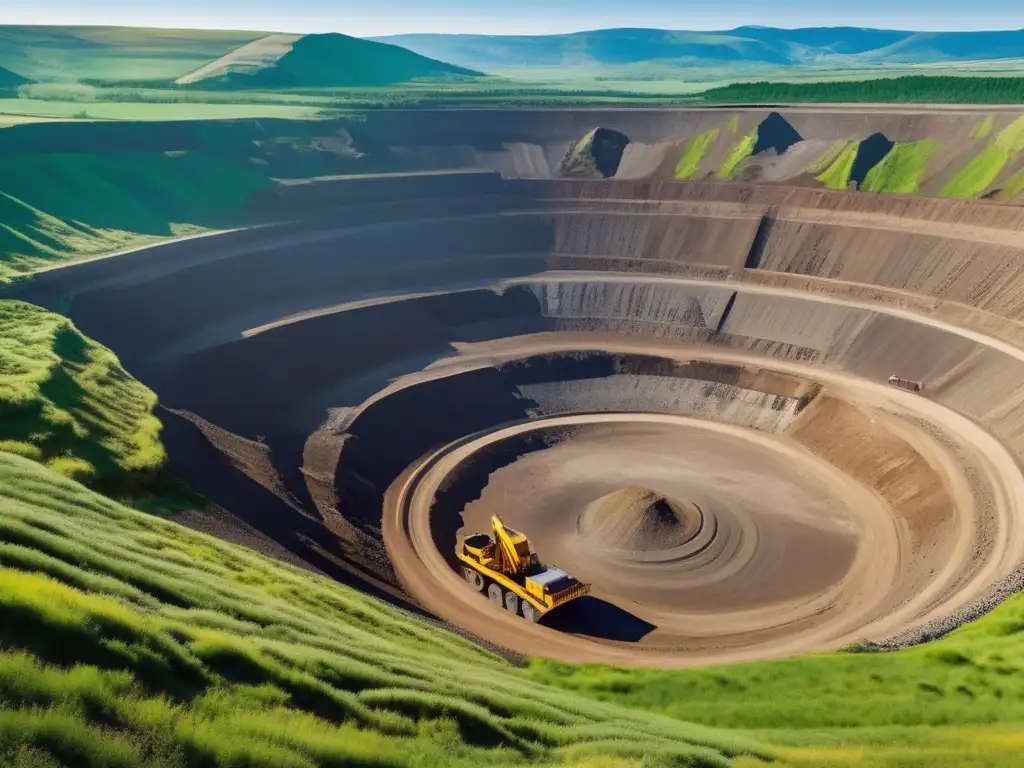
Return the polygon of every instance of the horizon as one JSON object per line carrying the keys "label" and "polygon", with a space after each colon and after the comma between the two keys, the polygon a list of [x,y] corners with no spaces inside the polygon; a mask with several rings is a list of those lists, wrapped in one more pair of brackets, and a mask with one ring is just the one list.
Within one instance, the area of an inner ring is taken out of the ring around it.
{"label": "horizon", "polygon": [[0,11],[0,25],[118,27],[283,32],[299,34],[336,32],[356,37],[433,34],[544,36],[617,29],[652,29],[673,31],[726,32],[742,27],[767,27],[787,30],[813,28],[853,28],[921,32],[995,32],[1024,30],[1024,4],[1016,0],[977,0],[968,8],[952,0],[863,0],[852,7],[825,7],[817,0],[779,0],[770,7],[747,0],[634,0],[627,9],[614,0],[566,0],[556,5],[543,0],[522,0],[513,7],[488,7],[478,0],[438,0],[427,10],[421,0],[377,0],[371,9],[350,1],[295,0],[285,9],[270,0],[178,0],[174,3],[154,2],[144,5],[132,0],[98,0],[85,9],[78,0],[51,0],[44,6],[35,0],[16,0]]}
{"label": "horizon", "polygon": [[548,37],[609,31],[650,31],[724,33],[735,32],[742,29],[773,29],[785,31],[795,31],[811,29],[849,29],[926,34],[960,34],[1010,32],[1024,32],[1024,25],[1002,28],[954,29],[950,28],[922,29],[903,27],[871,26],[842,24],[836,25],[784,26],[780,25],[747,24],[726,28],[702,28],[631,26],[610,26],[573,29],[561,32],[525,33],[479,32],[437,32],[403,31],[375,34],[356,35],[342,30],[325,30],[317,32],[303,32],[292,29],[276,29],[240,26],[194,26],[111,23],[107,24],[42,22],[30,23],[0,21],[0,29],[7,27],[28,27],[118,29],[147,29],[171,31],[189,31],[260,32],[270,34],[338,34],[362,39],[419,35],[507,37]]}

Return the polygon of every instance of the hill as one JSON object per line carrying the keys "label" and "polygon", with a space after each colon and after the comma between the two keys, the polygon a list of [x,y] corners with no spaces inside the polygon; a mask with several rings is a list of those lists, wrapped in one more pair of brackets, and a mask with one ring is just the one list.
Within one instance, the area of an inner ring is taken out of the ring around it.
{"label": "hill", "polygon": [[254,40],[266,36],[265,32],[214,30],[180,30],[112,27],[0,26],[0,66],[14,71],[32,80],[69,82],[93,79],[119,79],[150,80],[173,79]]}
{"label": "hill", "polygon": [[938,33],[854,28],[807,28],[791,30],[766,27],[740,27],[732,30],[703,32],[650,29],[610,29],[549,36],[502,36],[430,34],[377,37],[373,40],[400,45],[418,53],[468,67],[483,69],[578,65],[582,64],[617,65],[672,61],[682,64],[750,63],[784,65],[828,65],[852,67],[892,63],[910,64],[973,60],[989,60],[1024,57],[1024,31]]}
{"label": "hill", "polygon": [[334,33],[296,37],[276,36],[272,51],[261,56],[210,65],[209,76],[196,78],[195,73],[187,79],[206,88],[220,86],[230,88],[311,88],[353,86],[376,86],[444,76],[478,76],[479,72],[437,61],[397,46],[370,41]]}
{"label": "hill", "polygon": [[7,69],[0,67],[0,93],[7,91],[11,91],[15,90],[22,85],[28,84],[32,81]]}

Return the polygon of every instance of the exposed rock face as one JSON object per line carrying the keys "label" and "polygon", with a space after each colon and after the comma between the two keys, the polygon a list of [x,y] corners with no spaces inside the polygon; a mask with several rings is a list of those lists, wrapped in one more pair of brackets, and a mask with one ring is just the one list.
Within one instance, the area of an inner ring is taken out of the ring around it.
{"label": "exposed rock face", "polygon": [[614,130],[603,128],[595,128],[578,142],[570,146],[563,159],[558,171],[558,176],[576,178],[611,178],[617,173],[623,154],[630,141],[628,137]]}
{"label": "exposed rock face", "polygon": [[852,189],[859,189],[872,168],[879,164],[896,144],[882,133],[875,133],[860,142],[855,160],[850,173],[850,178]]}
{"label": "exposed rock face", "polygon": [[772,112],[759,124],[757,132],[757,139],[753,148],[751,154],[756,155],[771,149],[775,150],[778,155],[782,155],[794,145],[804,140],[801,134],[781,115],[777,112]]}
{"label": "exposed rock face", "polygon": [[628,487],[607,495],[590,504],[579,520],[578,525],[581,534],[601,549],[631,552],[643,552],[665,550],[680,546],[690,539],[700,525],[701,510],[694,504],[669,499],[653,490],[637,487]]}

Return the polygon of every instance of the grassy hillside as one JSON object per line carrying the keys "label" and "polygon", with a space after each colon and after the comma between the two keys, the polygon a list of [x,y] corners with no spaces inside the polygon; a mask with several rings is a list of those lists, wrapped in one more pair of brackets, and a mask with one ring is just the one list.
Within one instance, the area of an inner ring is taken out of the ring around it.
{"label": "grassy hillside", "polygon": [[213,30],[176,30],[108,27],[10,26],[0,26],[0,65],[32,80],[69,82],[107,78],[146,80],[173,79],[264,35],[260,32]]}
{"label": "grassy hillside", "polygon": [[920,190],[920,181],[929,161],[939,150],[939,142],[934,140],[923,140],[912,142],[898,142],[879,164],[870,170],[860,188],[864,191],[873,192],[887,192],[901,194],[917,194]]}
{"label": "grassy hillside", "polygon": [[747,754],[737,765],[760,766],[773,752],[755,739],[614,705],[534,681],[522,671],[462,639],[334,583],[122,507],[21,458],[0,455],[0,765],[22,766],[264,766],[268,768],[305,768],[313,766],[564,766],[614,768],[729,765],[731,756]]}
{"label": "grassy hillside", "polygon": [[1011,599],[988,616],[930,644],[900,652],[827,654],[782,661],[691,671],[624,670],[594,666],[573,666],[544,661],[532,661],[529,672],[534,679],[593,696],[607,702],[637,707],[708,725],[742,729],[751,736],[778,743],[783,761],[800,765],[884,768],[996,766],[1018,766],[1024,746],[1024,594]]}
{"label": "grassy hillside", "polygon": [[[1024,151],[1024,117],[1020,117],[1002,131],[976,156],[953,177],[941,193],[950,197],[967,198],[979,196],[995,182],[1008,163]],[[1006,191],[1012,191],[1009,187],[1015,186],[1011,183]]]}
{"label": "grassy hillside", "polygon": [[205,87],[218,84],[236,88],[323,88],[345,86],[376,86],[444,76],[474,76],[480,73],[425,57],[402,48],[338,34],[305,35],[293,42],[289,50],[274,62],[254,71],[230,73],[223,77],[202,81]]}
{"label": "grassy hillside", "polygon": [[57,153],[0,158],[0,196],[4,210],[0,228],[0,282],[48,263],[77,257],[101,254],[168,236],[193,232],[218,224],[219,216],[241,207],[249,193],[269,183],[265,168],[239,158],[223,157],[207,152],[163,152]]}
{"label": "grassy hillside", "polygon": [[123,370],[114,353],[82,336],[68,319],[20,301],[0,301],[0,451],[16,454],[47,465],[56,472],[120,496],[137,496],[144,493],[166,458],[159,439],[160,425],[153,413],[157,396]]}

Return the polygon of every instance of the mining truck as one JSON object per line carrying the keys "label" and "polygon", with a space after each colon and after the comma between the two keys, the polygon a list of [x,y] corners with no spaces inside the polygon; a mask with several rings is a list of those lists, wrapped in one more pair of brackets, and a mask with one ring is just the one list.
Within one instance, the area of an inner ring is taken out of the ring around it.
{"label": "mining truck", "polygon": [[491,602],[515,614],[520,614],[529,621],[535,622],[548,612],[590,592],[590,585],[581,582],[559,569],[541,564],[537,554],[533,552],[526,536],[505,526],[497,515],[491,517],[492,532],[471,534],[462,539],[455,553],[461,562],[464,578],[475,591],[485,593]]}
{"label": "mining truck", "polygon": [[923,383],[893,375],[888,378],[888,383],[893,386],[902,389],[913,392],[921,392],[923,388]]}

